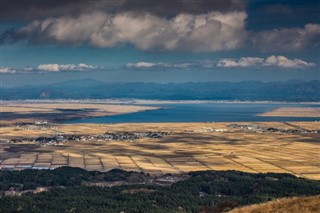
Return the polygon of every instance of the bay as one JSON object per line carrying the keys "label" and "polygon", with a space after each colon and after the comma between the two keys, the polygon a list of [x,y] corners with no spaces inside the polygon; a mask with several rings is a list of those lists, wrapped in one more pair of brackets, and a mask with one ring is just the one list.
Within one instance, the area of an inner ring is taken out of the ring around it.
{"label": "bay", "polygon": [[310,117],[271,117],[259,116],[257,115],[281,107],[319,107],[319,105],[305,104],[268,103],[200,103],[184,104],[178,103],[180,104],[152,104],[147,106],[156,106],[161,107],[161,109],[155,110],[144,111],[133,113],[110,116],[97,117],[71,120],[64,122],[67,123],[140,123],[163,122],[240,122],[285,121],[320,121],[320,114],[318,118]]}

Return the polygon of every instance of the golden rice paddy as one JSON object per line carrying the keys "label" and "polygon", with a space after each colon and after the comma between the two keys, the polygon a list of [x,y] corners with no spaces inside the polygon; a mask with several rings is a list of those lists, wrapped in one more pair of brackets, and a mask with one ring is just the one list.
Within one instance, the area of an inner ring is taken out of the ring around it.
{"label": "golden rice paddy", "polygon": [[[31,143],[23,143],[13,144],[2,142],[0,148],[0,168],[17,170],[29,168],[42,169],[51,169],[63,166],[70,166],[83,168],[89,170],[107,171],[111,169],[116,168],[133,171],[140,171],[155,175],[167,173],[178,173],[201,170],[237,170],[255,173],[261,172],[290,173],[300,177],[315,179],[320,179],[320,133],[289,134],[273,132],[259,133],[244,130],[227,128],[227,123],[134,123],[132,124],[81,124],[55,125],[53,129],[34,130],[16,126],[1,128],[0,136],[3,139],[57,135],[57,132],[61,134],[98,134],[115,131],[171,131],[171,135],[160,138],[147,138],[139,139],[133,142],[123,141],[71,141],[62,146],[53,146],[41,147]],[[319,122],[294,122],[290,123],[268,122],[255,123],[263,126],[289,129],[295,126],[311,130],[320,129]],[[210,128],[214,131],[205,131]]]}

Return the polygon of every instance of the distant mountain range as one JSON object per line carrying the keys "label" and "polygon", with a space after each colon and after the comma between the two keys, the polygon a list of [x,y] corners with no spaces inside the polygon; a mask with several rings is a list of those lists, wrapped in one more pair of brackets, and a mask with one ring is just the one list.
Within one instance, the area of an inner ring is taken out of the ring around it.
{"label": "distant mountain range", "polygon": [[66,81],[58,83],[45,85],[38,85],[9,88],[1,88],[1,100],[32,99],[99,99],[122,98],[150,99],[175,100],[231,100],[254,101],[287,101],[291,102],[316,101],[320,101],[320,80],[315,80],[307,82],[301,81],[271,82],[248,81],[242,82],[207,82],[169,83],[165,84],[153,83],[144,83],[140,82],[134,83],[111,83],[94,80],[95,79],[85,79]]}

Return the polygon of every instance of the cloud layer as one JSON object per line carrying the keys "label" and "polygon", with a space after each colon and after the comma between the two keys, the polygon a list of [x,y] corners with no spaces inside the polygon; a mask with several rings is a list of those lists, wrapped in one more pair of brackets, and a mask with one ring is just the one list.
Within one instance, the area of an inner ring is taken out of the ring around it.
{"label": "cloud layer", "polygon": [[13,74],[18,72],[13,68],[9,67],[0,67],[0,73],[3,74]]}
{"label": "cloud layer", "polygon": [[253,46],[257,49],[262,52],[282,52],[299,51],[304,49],[308,47],[315,48],[320,48],[320,24],[307,24],[302,28],[293,28],[275,29],[271,30],[263,31],[253,34],[251,39]]}
{"label": "cloud layer", "polygon": [[126,66],[126,68],[133,69],[176,69],[184,69],[197,68],[201,67],[204,68],[209,66],[209,65],[213,66],[212,62],[208,61],[204,61],[206,62],[194,62],[176,63],[165,63],[161,62],[157,63],[146,62],[128,63]]}
{"label": "cloud layer", "polygon": [[[100,48],[110,48],[121,45],[130,44],[142,50],[205,52],[228,51],[243,48],[271,54],[283,54],[294,51],[305,51],[309,49],[316,50],[320,48],[320,25],[318,19],[318,12],[319,2],[315,0],[302,2],[282,0],[276,2],[252,2],[244,0],[219,0],[215,1],[203,0],[192,1],[186,0],[156,0],[144,1],[122,0],[117,1],[101,0],[35,0],[31,1],[11,0],[5,0],[2,11],[1,21],[10,25],[23,27],[8,30],[7,26],[1,36],[1,43],[13,43],[21,41],[25,41],[30,44],[44,45],[48,44],[69,45],[88,45]],[[247,4],[257,5],[257,9],[247,10]],[[299,27],[291,27],[298,20]],[[275,20],[279,20],[280,25],[274,25]],[[263,29],[258,32],[254,29]],[[275,29],[269,29],[272,25]],[[256,18],[255,22],[250,20]],[[273,17],[269,17],[271,13]]]}
{"label": "cloud layer", "polygon": [[92,71],[100,69],[98,66],[89,65],[82,63],[78,64],[41,64],[36,67],[12,68],[14,67],[0,67],[0,73],[3,74],[8,74],[23,73],[27,74],[28,73],[45,73],[60,72],[79,71]]}
{"label": "cloud layer", "polygon": [[[127,63],[125,66],[126,69],[139,70],[183,70],[187,69],[196,70],[223,68],[281,68],[290,69],[309,68],[317,65],[300,59],[289,59],[284,56],[278,56],[272,55],[266,58],[254,57],[244,57],[237,59],[221,59],[217,61],[206,60],[202,61],[184,62],[167,63],[163,62],[147,62],[143,61],[134,63]],[[90,71],[105,70],[105,68],[100,67],[92,65],[88,65],[83,63],[77,64],[40,64],[35,67],[13,68],[15,67],[0,67],[0,74],[39,73],[56,73],[60,72],[83,71]]]}
{"label": "cloud layer", "polygon": [[295,69],[304,68],[308,68],[316,66],[316,64],[307,62],[300,59],[289,59],[284,56],[276,56],[272,55],[266,58],[254,57],[244,57],[237,59],[221,59],[217,62],[209,60],[195,62],[173,63],[169,63],[157,62],[159,63],[145,62],[129,63],[125,66],[130,69],[145,70],[159,70],[182,69],[213,69],[218,67],[227,68],[278,68]]}
{"label": "cloud layer", "polygon": [[23,20],[21,21],[39,19],[46,17],[60,17],[66,14],[70,15],[73,17],[78,17],[84,14],[89,14],[98,11],[111,14],[116,14],[126,12],[141,13],[145,13],[147,12],[162,17],[176,16],[177,14],[184,13],[194,14],[194,15],[207,13],[211,11],[219,11],[223,12],[232,11],[243,11],[246,7],[246,1],[238,0],[209,1],[207,0],[188,1],[174,0],[153,0],[145,1],[123,0],[75,0],[34,0],[30,1],[12,0],[6,0],[4,4],[1,4],[2,8],[2,18],[5,20]]}
{"label": "cloud layer", "polygon": [[272,55],[266,58],[252,57],[243,57],[239,59],[223,59],[218,62],[217,66],[220,67],[230,68],[237,67],[249,68],[252,67],[269,67],[290,68],[306,68],[315,66],[315,64],[304,61],[300,59],[288,59],[287,57],[283,56],[276,56]]}
{"label": "cloud layer", "polygon": [[7,42],[27,39],[30,43],[51,43],[75,45],[87,44],[97,47],[106,48],[128,43],[142,50],[181,50],[198,52],[203,51],[209,51],[230,50],[238,48],[242,46],[245,40],[246,35],[245,26],[246,13],[242,12],[213,12],[201,15],[184,14],[180,14],[170,19],[158,17],[149,13],[122,13],[114,15],[100,12],[95,12],[90,14],[82,15],[76,18],[70,17],[50,18],[34,21],[28,25],[13,32],[8,32],[3,37]]}
{"label": "cloud layer", "polygon": [[41,64],[36,67],[36,70],[46,72],[51,72],[68,71],[85,71],[94,70],[98,68],[97,66],[89,65],[81,63],[79,64]]}
{"label": "cloud layer", "polygon": [[101,48],[110,48],[129,43],[142,50],[158,50],[204,52],[224,51],[237,49],[252,46],[252,48],[262,52],[270,52],[268,53],[299,51],[309,48],[320,48],[320,24],[307,24],[302,28],[290,28],[276,29],[257,32],[247,32],[245,22],[247,15],[245,12],[212,12],[205,14],[196,15],[184,13],[179,14],[169,19],[165,17],[161,17],[148,13],[139,13],[127,12],[114,15],[102,12],[93,12],[93,13],[81,15],[77,17],[65,16],[57,18],[47,18],[43,20],[37,20],[19,29],[6,31],[2,34],[1,43],[13,43],[21,40],[25,40],[33,44],[85,45],[88,45]]}

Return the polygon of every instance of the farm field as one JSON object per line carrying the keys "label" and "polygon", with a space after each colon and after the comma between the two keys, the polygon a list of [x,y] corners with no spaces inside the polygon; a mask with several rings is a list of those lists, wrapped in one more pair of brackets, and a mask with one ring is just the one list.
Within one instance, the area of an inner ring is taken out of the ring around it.
{"label": "farm field", "polygon": [[[15,126],[1,127],[0,168],[5,169],[19,170],[28,168],[41,169],[51,169],[63,166],[70,166],[83,168],[87,170],[94,170],[105,171],[115,168],[131,171],[142,171],[154,175],[159,175],[167,173],[178,173],[202,170],[237,170],[255,173],[263,172],[290,173],[300,177],[315,179],[320,179],[320,155],[319,151],[320,133],[293,133],[271,132],[258,132],[245,129],[230,128],[228,123],[131,123],[129,124],[57,124],[44,128],[34,129],[23,126]],[[33,138],[42,136],[67,135],[85,135],[102,134],[106,132],[120,132],[122,131],[130,132],[153,131],[168,131],[172,134],[157,138],[143,138],[132,141],[105,141],[101,140],[71,141],[60,146],[41,146],[31,142],[8,143],[4,141],[16,138]],[[293,122],[287,123],[275,122],[237,123],[244,125],[257,125],[269,128],[293,129],[300,128],[307,130],[320,130],[319,122]]]}

